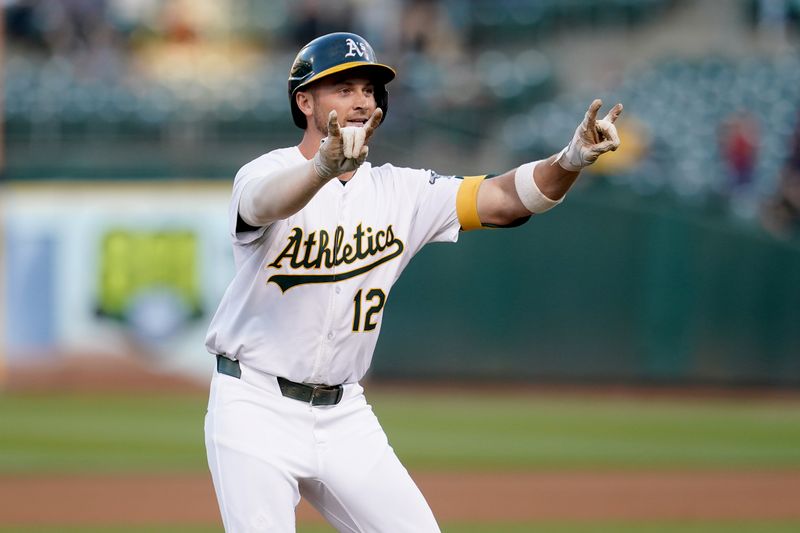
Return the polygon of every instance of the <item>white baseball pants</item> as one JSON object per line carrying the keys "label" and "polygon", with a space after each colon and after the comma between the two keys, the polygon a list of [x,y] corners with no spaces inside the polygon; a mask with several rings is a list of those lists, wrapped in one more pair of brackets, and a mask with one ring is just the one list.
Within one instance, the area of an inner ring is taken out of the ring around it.
{"label": "white baseball pants", "polygon": [[283,396],[274,377],[241,365],[241,379],[215,372],[212,381],[205,430],[207,457],[225,529],[229,533],[260,532],[295,532],[295,509],[302,495],[340,532],[423,533],[440,531],[428,504],[389,444],[386,436],[358,384],[345,385],[341,402],[333,406],[315,406]]}

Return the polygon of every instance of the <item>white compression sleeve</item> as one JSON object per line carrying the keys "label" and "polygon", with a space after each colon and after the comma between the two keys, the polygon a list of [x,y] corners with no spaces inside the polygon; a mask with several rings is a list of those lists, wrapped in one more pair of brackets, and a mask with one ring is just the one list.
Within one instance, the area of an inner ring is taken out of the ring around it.
{"label": "white compression sleeve", "polygon": [[314,160],[309,160],[299,165],[272,172],[265,176],[255,178],[244,186],[238,207],[240,218],[249,225],[256,227],[264,226],[274,221],[288,217],[302,209],[320,188],[328,181],[320,178],[314,167]]}

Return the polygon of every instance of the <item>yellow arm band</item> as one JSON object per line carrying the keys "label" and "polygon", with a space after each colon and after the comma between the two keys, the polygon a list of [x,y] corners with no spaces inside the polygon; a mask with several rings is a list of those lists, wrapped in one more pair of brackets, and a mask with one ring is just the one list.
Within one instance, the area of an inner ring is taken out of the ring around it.
{"label": "yellow arm band", "polygon": [[478,192],[481,184],[486,176],[465,176],[458,190],[456,200],[456,206],[457,216],[462,229],[465,231],[482,228],[477,206]]}

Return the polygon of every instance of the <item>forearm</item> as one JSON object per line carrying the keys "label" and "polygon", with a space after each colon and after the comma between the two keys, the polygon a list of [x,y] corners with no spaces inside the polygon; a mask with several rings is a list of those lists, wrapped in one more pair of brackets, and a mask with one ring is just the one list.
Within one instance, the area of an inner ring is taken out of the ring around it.
{"label": "forearm", "polygon": [[313,159],[299,165],[277,171],[250,181],[245,187],[239,202],[239,214],[243,221],[252,226],[257,227],[266,225],[276,220],[287,218],[302,209],[328,180],[322,179],[315,170]]}
{"label": "forearm", "polygon": [[555,201],[559,200],[564,197],[567,192],[575,182],[579,176],[579,172],[566,170],[555,162],[557,156],[553,155],[537,164],[534,168],[532,179],[534,179],[536,185],[543,195],[549,199]]}
{"label": "forearm", "polygon": [[[505,226],[536,212],[541,212],[557,204],[565,195],[578,178],[579,172],[565,170],[555,160],[557,156],[553,155],[549,158],[513,169],[503,174],[485,181],[478,192],[477,207],[481,222],[487,225]],[[544,196],[539,198],[539,207],[532,211],[530,201],[524,201],[520,196],[520,190],[526,190],[518,180],[530,180],[527,189],[534,191],[538,190]]]}

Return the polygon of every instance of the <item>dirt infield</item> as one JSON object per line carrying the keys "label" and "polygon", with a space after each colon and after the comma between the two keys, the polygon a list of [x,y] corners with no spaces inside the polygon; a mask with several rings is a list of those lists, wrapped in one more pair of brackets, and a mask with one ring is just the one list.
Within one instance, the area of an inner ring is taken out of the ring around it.
{"label": "dirt infield", "polygon": [[[417,473],[415,477],[440,521],[466,521],[477,522],[555,520],[756,520],[799,519],[800,471],[790,472],[710,472],[546,473]],[[209,524],[220,523],[210,478],[203,475],[129,475],[113,476],[0,477],[1,516],[3,525],[86,525],[124,524],[133,525],[158,524]],[[323,519],[303,501],[298,512],[298,522],[319,522]]]}

